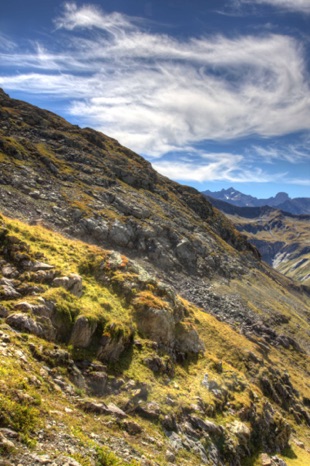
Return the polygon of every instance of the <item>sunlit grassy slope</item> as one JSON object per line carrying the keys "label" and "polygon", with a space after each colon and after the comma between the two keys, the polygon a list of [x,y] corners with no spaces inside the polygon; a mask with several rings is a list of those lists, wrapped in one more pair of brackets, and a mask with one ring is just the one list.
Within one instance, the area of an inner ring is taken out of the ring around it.
{"label": "sunlit grassy slope", "polygon": [[[2,217],[2,234],[14,236],[29,246],[28,257],[39,259],[53,266],[60,275],[79,273],[83,280],[83,294],[79,298],[62,289],[42,284],[40,292],[18,299],[7,299],[1,302],[10,314],[18,302],[38,303],[41,298],[55,302],[70,332],[79,315],[101,323],[103,332],[115,331],[134,334],[131,343],[118,360],[106,363],[110,379],[121,380],[125,387],[130,380],[133,386],[147,386],[148,400],[159,404],[161,413],[155,421],[144,419],[133,413],[128,415],[131,422],[139,422],[142,431],[137,435],[129,435],[123,421],[116,421],[110,416],[103,417],[82,411],[79,404],[87,395],[84,388],[73,387],[71,394],[59,388],[54,377],[60,377],[69,385],[70,364],[53,360],[54,349],[68,351],[69,358],[96,361],[96,355],[92,348],[79,349],[65,343],[45,341],[33,335],[13,331],[5,322],[5,318],[0,319],[0,334],[2,338],[0,377],[0,427],[10,428],[19,433],[19,440],[14,448],[1,446],[4,457],[21,459],[22,443],[30,451],[61,455],[60,447],[54,446],[65,434],[74,447],[68,454],[85,466],[96,465],[145,464],[167,465],[166,450],[171,448],[163,427],[165,417],[173,415],[181,422],[186,413],[196,413],[197,404],[203,406],[204,417],[219,425],[229,433],[233,422],[241,419],[252,429],[251,420],[244,415],[254,405],[258,414],[267,401],[260,380],[270,377],[274,368],[279,372],[273,376],[281,381],[281,374],[287,373],[300,400],[310,399],[308,356],[291,347],[287,348],[271,346],[267,355],[258,344],[242,335],[237,324],[234,329],[178,297],[187,314],[185,325],[195,327],[206,349],[198,355],[188,355],[182,359],[174,358],[138,332],[135,318],[136,308],[168,306],[165,294],[160,295],[161,284],[154,278],[147,278],[147,290],[139,291],[138,271],[128,270],[128,258],[118,255],[118,265],[109,261],[110,253],[98,247],[66,238],[39,225],[33,226]],[[290,296],[284,282],[275,283],[260,271],[256,271],[245,281],[213,283],[218,292],[233,293],[238,290],[256,313],[286,316],[297,339],[304,340],[309,329],[305,313],[299,313],[299,305],[305,307],[305,301],[297,295]],[[272,397],[268,400],[273,407],[275,418],[283,416],[293,429],[291,446],[281,453],[287,465],[296,466],[310,464],[310,452],[295,445],[294,438],[309,446],[309,432],[303,420],[297,421],[293,410],[277,404]],[[124,409],[133,393],[128,388],[108,393],[101,401],[114,403]],[[184,448],[175,452],[176,464],[197,466],[202,463],[198,454]],[[146,359],[157,355],[174,366],[171,372],[155,374],[145,363]],[[248,465],[260,464],[260,457],[263,447],[250,441],[252,453],[242,460]],[[206,376],[227,394],[223,398],[206,389],[202,382]],[[126,461],[124,454],[125,445],[133,449],[135,460]],[[222,455],[228,454],[226,439],[220,437]],[[22,281],[31,283],[31,273],[22,277]],[[238,443],[238,438],[230,433],[232,442]],[[45,439],[38,442],[39,434]],[[2,255],[6,248],[2,243]],[[129,282],[129,291],[124,291]]]}

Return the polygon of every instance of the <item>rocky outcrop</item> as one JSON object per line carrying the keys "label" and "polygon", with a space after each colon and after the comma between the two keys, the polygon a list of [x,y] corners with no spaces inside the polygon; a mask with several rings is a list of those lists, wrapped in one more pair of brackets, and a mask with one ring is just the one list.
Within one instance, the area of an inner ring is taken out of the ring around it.
{"label": "rocky outcrop", "polygon": [[57,287],[61,286],[74,295],[78,297],[82,296],[83,288],[82,281],[81,277],[77,274],[72,273],[67,276],[61,277],[57,277],[52,281],[53,286]]}
{"label": "rocky outcrop", "polygon": [[70,338],[70,342],[73,346],[83,348],[87,348],[90,344],[93,336],[97,328],[98,324],[97,322],[90,319],[84,316],[79,316],[76,320],[74,324],[72,332]]}

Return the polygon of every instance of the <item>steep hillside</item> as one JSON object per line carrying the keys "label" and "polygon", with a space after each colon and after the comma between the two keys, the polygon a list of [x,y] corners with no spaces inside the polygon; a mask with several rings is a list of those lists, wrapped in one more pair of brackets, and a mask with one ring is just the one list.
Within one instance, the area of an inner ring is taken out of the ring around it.
{"label": "steep hillside", "polygon": [[[234,273],[240,266],[240,260],[233,250],[244,251],[254,258],[256,251],[208,201],[194,189],[174,183],[155,172],[147,161],[107,136],[89,129],[76,128],[55,115],[22,102],[11,99],[3,91],[0,95],[0,116],[2,123],[0,131],[1,191],[0,206],[4,212],[18,216],[32,222],[40,221],[87,241],[121,248],[129,254],[134,250],[135,256],[145,257],[156,267],[167,270],[182,271],[206,275]],[[218,264],[215,269],[209,257],[211,252]]]}
{"label": "steep hillside", "polygon": [[[308,412],[310,393],[307,357],[297,341],[283,334],[288,326],[294,329],[298,342],[302,343],[302,330],[310,328],[300,311],[306,304],[294,296],[294,306],[280,284],[269,282],[270,292],[266,297],[258,286],[262,277],[259,271],[248,278],[248,283],[232,282],[230,305],[236,307],[237,293],[249,290],[247,298],[254,311],[269,315],[271,325],[250,325],[239,332],[185,301],[168,286],[119,253],[67,239],[40,226],[28,226],[2,217],[0,232],[1,293],[0,342],[1,363],[0,374],[0,448],[4,464],[76,466],[131,465],[222,465],[259,464],[304,465],[310,461],[309,434],[310,417]],[[224,289],[216,288],[208,295],[219,304],[218,296],[225,296]]]}
{"label": "steep hillside", "polygon": [[0,241],[0,349],[3,362],[0,369],[0,448],[7,464],[40,465],[95,466],[127,464],[149,466],[173,464],[182,465],[302,465],[309,463],[310,388],[309,384],[310,320],[309,288],[296,284],[261,261],[259,253],[233,225],[196,190],[173,182],[155,172],[147,161],[103,134],[74,126],[54,114],[10,98],[2,91],[0,95],[0,208],[6,216],[1,217]]}

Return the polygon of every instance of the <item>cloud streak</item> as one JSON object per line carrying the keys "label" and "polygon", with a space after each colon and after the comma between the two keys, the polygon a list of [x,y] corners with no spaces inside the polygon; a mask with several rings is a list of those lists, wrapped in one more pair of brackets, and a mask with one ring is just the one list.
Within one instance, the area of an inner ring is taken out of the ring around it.
{"label": "cloud streak", "polygon": [[309,0],[241,0],[242,3],[249,3],[254,4],[252,3],[261,4],[266,4],[283,9],[284,10],[293,11],[297,12],[310,14],[310,4]]}

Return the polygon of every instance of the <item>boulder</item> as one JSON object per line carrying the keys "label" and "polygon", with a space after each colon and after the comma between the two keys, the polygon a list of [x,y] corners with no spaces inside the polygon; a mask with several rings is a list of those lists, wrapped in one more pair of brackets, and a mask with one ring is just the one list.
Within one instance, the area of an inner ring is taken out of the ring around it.
{"label": "boulder", "polygon": [[125,430],[131,435],[137,435],[141,433],[142,431],[142,430],[141,426],[137,423],[133,421],[127,421],[127,420],[122,422],[121,427]]}
{"label": "boulder", "polygon": [[170,348],[174,347],[175,337],[175,322],[172,313],[168,310],[164,308],[158,309],[152,307],[148,307],[138,312],[136,321],[138,330],[144,337],[154,341],[158,343],[159,345]]}
{"label": "boulder", "polygon": [[15,290],[15,281],[11,279],[5,278],[1,278],[0,281],[0,299],[9,299],[7,300],[18,298],[21,296],[19,292]]}
{"label": "boulder", "polygon": [[95,371],[88,374],[85,374],[85,377],[88,388],[90,392],[93,396],[102,396],[106,394],[107,390],[108,379],[108,375],[106,373],[102,372]]}
{"label": "boulder", "polygon": [[81,408],[86,412],[90,412],[98,414],[109,415],[114,415],[114,416],[119,418],[123,418],[127,417],[126,413],[112,403],[111,402],[108,406],[104,403],[96,403],[92,401],[83,401],[80,405]]}
{"label": "boulder", "polygon": [[0,305],[0,318],[6,318],[8,315],[8,310],[2,305]]}
{"label": "boulder", "polygon": [[191,423],[194,428],[199,429],[212,435],[222,436],[223,432],[223,428],[210,421],[201,419],[197,416],[191,415],[189,419]]}
{"label": "boulder", "polygon": [[113,224],[109,232],[109,237],[113,242],[114,243],[119,246],[127,246],[129,242],[133,239],[133,233],[132,229],[130,225],[124,224],[116,220]]}
{"label": "boulder", "polygon": [[152,421],[156,421],[158,420],[161,413],[161,410],[159,404],[154,402],[147,403],[143,403],[143,401],[139,402],[135,410],[136,413],[140,416],[144,418]]}
{"label": "boulder", "polygon": [[52,324],[51,320],[45,316],[38,317],[37,320],[26,314],[20,313],[13,313],[7,317],[6,322],[9,325],[13,328],[22,332],[30,333],[41,337],[51,341],[55,340],[56,335],[56,331]]}
{"label": "boulder", "polygon": [[71,335],[70,342],[73,346],[78,347],[85,348],[89,346],[92,337],[97,328],[97,322],[90,319],[84,316],[79,316],[75,322]]}
{"label": "boulder", "polygon": [[97,354],[98,359],[102,361],[110,361],[114,362],[118,360],[120,356],[123,352],[131,343],[133,335],[131,331],[127,334],[111,334],[105,333],[101,338]]}
{"label": "boulder", "polygon": [[198,354],[204,350],[204,345],[202,341],[201,341],[197,332],[192,323],[182,322],[176,325],[176,332],[175,351],[178,353],[187,355],[188,354]]}
{"label": "boulder", "polygon": [[53,286],[58,287],[62,287],[74,295],[78,297],[82,295],[83,284],[82,286],[82,278],[77,274],[72,273],[67,276],[61,277],[57,277],[52,281]]}

